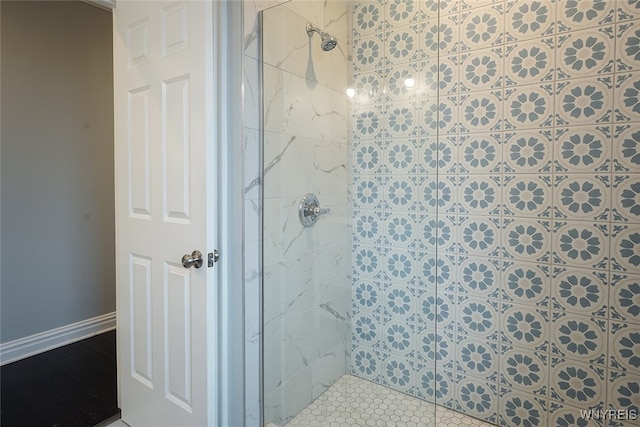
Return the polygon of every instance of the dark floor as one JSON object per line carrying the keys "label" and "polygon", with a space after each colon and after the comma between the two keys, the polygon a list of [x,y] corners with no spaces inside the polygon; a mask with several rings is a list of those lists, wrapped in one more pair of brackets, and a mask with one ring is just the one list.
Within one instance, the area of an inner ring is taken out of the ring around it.
{"label": "dark floor", "polygon": [[94,426],[120,413],[117,406],[116,363],[116,340],[115,331],[106,333],[0,367],[0,427],[81,427]]}

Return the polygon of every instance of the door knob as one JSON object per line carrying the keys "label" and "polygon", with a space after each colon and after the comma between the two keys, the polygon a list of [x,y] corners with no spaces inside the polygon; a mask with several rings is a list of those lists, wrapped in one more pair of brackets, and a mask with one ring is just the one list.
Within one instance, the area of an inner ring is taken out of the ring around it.
{"label": "door knob", "polygon": [[197,250],[194,250],[191,255],[185,254],[182,259],[182,263],[183,267],[188,268],[192,267],[198,268],[202,267],[204,260],[201,252]]}

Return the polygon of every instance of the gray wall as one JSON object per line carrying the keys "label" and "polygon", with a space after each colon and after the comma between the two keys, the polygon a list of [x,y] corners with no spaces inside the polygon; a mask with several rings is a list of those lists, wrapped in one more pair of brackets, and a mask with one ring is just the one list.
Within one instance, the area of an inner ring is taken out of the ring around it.
{"label": "gray wall", "polygon": [[112,36],[111,13],[80,2],[3,2],[1,16],[1,168],[1,289],[0,297],[1,343],[9,341],[115,311],[113,135]]}

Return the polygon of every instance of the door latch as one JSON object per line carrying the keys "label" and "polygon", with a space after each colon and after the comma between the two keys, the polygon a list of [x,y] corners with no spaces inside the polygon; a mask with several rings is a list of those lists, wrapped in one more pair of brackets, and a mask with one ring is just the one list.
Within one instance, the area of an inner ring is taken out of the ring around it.
{"label": "door latch", "polygon": [[220,256],[220,254],[218,250],[217,249],[210,253],[208,253],[208,267],[213,267],[215,262],[216,263],[219,260]]}

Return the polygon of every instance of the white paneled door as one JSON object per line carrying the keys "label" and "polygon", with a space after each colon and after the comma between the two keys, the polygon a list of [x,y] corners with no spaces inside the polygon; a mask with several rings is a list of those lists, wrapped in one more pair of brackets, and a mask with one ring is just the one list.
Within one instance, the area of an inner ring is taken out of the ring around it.
{"label": "white paneled door", "polygon": [[[207,253],[213,252],[215,214],[213,201],[216,196],[213,174],[206,171],[215,167],[215,142],[211,128],[212,100],[212,2],[192,1],[169,2],[118,0],[114,13],[114,66],[117,227],[118,350],[119,394],[123,420],[133,427],[211,427],[216,415],[214,402],[216,354],[215,285],[214,268],[208,267]],[[199,268],[182,266],[182,257],[196,250],[202,253],[205,263]]]}

